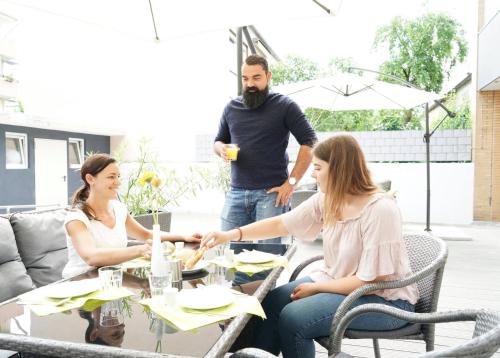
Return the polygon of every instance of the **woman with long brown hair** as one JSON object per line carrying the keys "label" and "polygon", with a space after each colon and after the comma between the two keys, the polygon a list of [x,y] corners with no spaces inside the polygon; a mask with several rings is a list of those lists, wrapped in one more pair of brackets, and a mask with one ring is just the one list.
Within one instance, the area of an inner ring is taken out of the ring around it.
{"label": "woman with long brown hair", "polygon": [[[322,231],[324,256],[324,266],[313,271],[310,275],[272,290],[262,302],[267,317],[255,331],[255,346],[277,355],[281,352],[285,358],[294,357],[309,358],[315,355],[313,338],[329,335],[333,317],[342,300],[355,289],[372,282],[399,279],[412,273],[402,235],[402,222],[399,210],[393,198],[380,191],[372,180],[361,149],[355,139],[348,135],[336,135],[317,144],[313,152],[313,176],[316,180],[320,191],[293,210],[280,216],[264,220],[226,232],[213,232],[206,234],[201,243],[210,247],[229,241],[249,241],[291,235],[301,240],[314,241]],[[383,303],[413,312],[418,296],[416,285],[403,288],[377,291],[360,298],[354,305],[368,303]],[[369,314],[361,316],[352,322],[350,328],[366,330],[387,330],[402,327],[406,322],[379,314]]]}
{"label": "woman with long brown hair", "polygon": [[[81,178],[84,184],[73,194],[72,208],[68,213],[65,220],[65,228],[67,236],[68,252],[68,262],[63,271],[63,277],[70,277],[87,271],[94,267],[118,264],[141,256],[150,257],[152,232],[141,225],[129,214],[124,204],[117,200],[118,192],[121,183],[119,167],[115,159],[106,154],[94,154],[85,160],[81,168]],[[188,236],[174,235],[162,231],[161,241],[176,241],[199,242],[201,238],[201,234],[195,234]],[[144,241],[145,244],[127,247],[127,236]]]}

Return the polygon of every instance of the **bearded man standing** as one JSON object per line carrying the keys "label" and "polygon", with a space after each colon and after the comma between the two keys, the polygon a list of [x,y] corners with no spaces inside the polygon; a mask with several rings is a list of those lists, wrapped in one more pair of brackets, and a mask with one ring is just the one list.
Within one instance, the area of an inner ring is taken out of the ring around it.
{"label": "bearded man standing", "polygon": [[[288,204],[295,187],[306,171],[312,160],[311,148],[317,139],[316,134],[298,105],[289,98],[281,94],[268,92],[272,74],[269,70],[267,60],[260,56],[252,55],[246,58],[242,71],[243,95],[231,100],[224,109],[220,122],[218,133],[215,139],[214,152],[227,162],[226,147],[229,143],[236,143],[240,149],[237,156],[237,160],[231,161],[231,188],[226,196],[224,208],[221,217],[223,231],[234,229],[262,219],[275,216],[288,211]],[[291,172],[288,174],[288,156],[286,152],[290,133],[295,137],[300,146],[296,162]],[[280,242],[280,237],[272,240],[266,240],[266,243]]]}

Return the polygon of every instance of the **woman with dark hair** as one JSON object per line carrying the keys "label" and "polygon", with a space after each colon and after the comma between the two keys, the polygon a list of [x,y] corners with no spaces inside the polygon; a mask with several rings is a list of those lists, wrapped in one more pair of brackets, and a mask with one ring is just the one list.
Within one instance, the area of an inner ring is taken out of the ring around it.
{"label": "woman with dark hair", "polygon": [[[210,247],[229,241],[256,240],[291,235],[299,239],[313,241],[322,231],[324,256],[324,266],[313,271],[310,275],[276,288],[269,293],[262,303],[267,317],[255,331],[255,346],[277,355],[282,352],[284,358],[295,357],[307,358],[315,356],[314,337],[329,336],[333,316],[344,298],[354,290],[369,283],[403,278],[411,273],[410,264],[402,236],[402,219],[398,208],[393,198],[379,190],[372,180],[361,149],[355,139],[348,135],[338,135],[318,143],[313,151],[313,176],[316,180],[320,191],[291,211],[280,216],[264,220],[226,232],[213,232],[206,234],[201,243]],[[367,303],[382,303],[413,312],[418,296],[416,285],[402,288],[376,291],[359,299],[354,306]],[[378,314],[365,314],[353,321],[349,328],[367,330],[389,330],[403,327],[407,322]]]}
{"label": "woman with dark hair", "polygon": [[[120,173],[116,160],[107,154],[95,154],[86,159],[81,168],[81,177],[84,185],[75,192],[72,201],[72,208],[66,216],[65,223],[69,259],[63,271],[64,279],[87,271],[94,267],[118,264],[139,257],[150,257],[152,232],[141,225],[129,214],[124,204],[117,200],[120,183]],[[202,236],[196,233],[190,236],[174,235],[162,231],[161,236],[161,241],[176,241],[199,242]],[[144,241],[142,245],[127,247],[127,236]]]}
{"label": "woman with dark hair", "polygon": [[101,308],[100,307],[91,312],[79,309],[79,315],[88,321],[88,326],[85,332],[85,342],[88,343],[120,347],[123,341],[125,333],[125,324],[122,322],[117,322],[117,324],[108,326],[102,326],[100,323]]}

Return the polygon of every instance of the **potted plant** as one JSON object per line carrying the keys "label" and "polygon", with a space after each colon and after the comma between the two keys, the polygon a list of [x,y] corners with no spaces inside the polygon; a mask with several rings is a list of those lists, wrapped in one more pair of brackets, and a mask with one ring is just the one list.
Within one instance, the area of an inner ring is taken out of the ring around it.
{"label": "potted plant", "polygon": [[126,163],[122,154],[125,148],[124,146],[114,155],[120,163],[125,178],[126,178],[120,194],[120,199],[127,207],[132,216],[140,223],[147,228],[151,229],[153,225],[153,208],[151,208],[150,193],[151,187],[148,185],[153,177],[158,178],[160,183],[155,190],[155,207],[159,208],[158,217],[159,226],[162,231],[170,231],[171,219],[171,212],[168,211],[168,207],[172,205],[177,205],[180,198],[187,196],[195,196],[197,191],[201,189],[203,180],[196,172],[193,168],[189,168],[189,173],[184,176],[180,176],[172,169],[167,168],[159,164],[157,159],[158,155],[156,151],[151,148],[152,146],[150,140],[146,138],[139,139],[139,154],[137,159],[132,163]]}

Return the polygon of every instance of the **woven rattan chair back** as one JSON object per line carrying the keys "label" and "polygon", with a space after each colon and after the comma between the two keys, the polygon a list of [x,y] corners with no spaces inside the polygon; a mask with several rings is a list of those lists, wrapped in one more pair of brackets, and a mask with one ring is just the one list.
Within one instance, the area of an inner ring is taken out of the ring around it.
{"label": "woven rattan chair back", "polygon": [[[411,268],[413,272],[418,272],[434,262],[439,256],[443,252],[442,241],[430,236],[419,234],[405,234],[404,238],[410,262]],[[442,277],[443,267],[435,272],[424,278],[418,281],[417,285],[420,296],[415,308],[415,312],[423,313],[424,312],[430,312],[436,307],[439,294],[441,277]]]}

